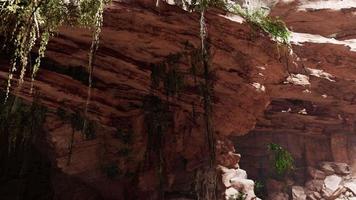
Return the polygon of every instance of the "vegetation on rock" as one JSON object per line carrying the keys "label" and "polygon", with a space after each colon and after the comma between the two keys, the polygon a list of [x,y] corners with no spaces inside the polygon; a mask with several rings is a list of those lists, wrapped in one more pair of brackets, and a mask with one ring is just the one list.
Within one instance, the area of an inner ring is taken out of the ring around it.
{"label": "vegetation on rock", "polygon": [[[47,45],[50,39],[58,30],[63,25],[87,27],[93,29],[93,37],[89,57],[88,70],[91,75],[93,68],[94,55],[98,47],[99,39],[103,18],[103,9],[108,0],[53,0],[49,1],[43,0],[35,0],[31,1],[23,0],[11,0],[7,1],[0,1],[0,16],[2,20],[0,23],[0,35],[3,39],[2,47],[8,51],[12,52],[11,65],[8,78],[6,100],[10,91],[12,80],[16,72],[20,71],[19,76],[19,86],[21,86],[28,68],[32,70],[31,76],[32,84],[39,69],[42,57],[44,57]],[[29,57],[35,45],[39,45],[38,52],[38,56],[33,66],[30,66]],[[91,77],[89,75],[89,87],[91,87]]]}
{"label": "vegetation on rock", "polygon": [[291,154],[285,149],[279,145],[274,143],[272,143],[268,145],[268,147],[269,151],[273,153],[273,165],[276,175],[280,177],[284,177],[286,175],[294,169],[294,160]]}
{"label": "vegetation on rock", "polygon": [[245,8],[242,8],[240,5],[236,4],[226,4],[226,9],[231,12],[235,14],[237,14],[243,17],[247,22],[253,26],[258,28],[264,32],[270,35],[273,40],[274,40],[278,43],[290,46],[290,39],[291,33],[284,22],[280,19],[277,17],[272,17],[268,16],[268,11],[264,9],[253,10],[251,11]]}

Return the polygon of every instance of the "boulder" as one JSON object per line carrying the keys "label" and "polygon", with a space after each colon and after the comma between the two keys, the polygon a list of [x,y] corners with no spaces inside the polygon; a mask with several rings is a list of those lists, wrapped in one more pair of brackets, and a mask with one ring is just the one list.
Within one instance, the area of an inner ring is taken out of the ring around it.
{"label": "boulder", "polygon": [[304,188],[300,186],[293,186],[292,189],[292,196],[293,200],[306,200],[306,197],[308,196],[306,196]]}
{"label": "boulder", "polygon": [[309,191],[313,191],[320,192],[322,190],[324,182],[323,180],[312,180],[308,181],[305,185],[305,186]]}
{"label": "boulder", "polygon": [[334,173],[345,176],[350,174],[351,172],[350,167],[349,165],[345,163],[333,162],[322,162],[321,165],[321,170],[328,174],[326,175],[336,174]]}
{"label": "boulder", "polygon": [[232,187],[241,192],[247,195],[246,198],[246,200],[248,200],[256,198],[256,196],[254,192],[254,181],[250,180],[251,179],[238,178],[234,178],[230,181],[232,185]]}
{"label": "boulder", "polygon": [[356,197],[356,182],[346,182],[344,185],[345,189],[346,188],[354,194],[352,195],[355,195]]}
{"label": "boulder", "polygon": [[340,187],[332,193],[325,196],[327,200],[328,199],[332,200],[336,199],[341,198],[339,199],[344,199],[343,196],[344,196],[343,193],[344,193],[348,190],[347,189],[343,187]]}
{"label": "boulder", "polygon": [[335,171],[331,165],[331,162],[322,162],[320,165],[320,169],[327,175],[331,175],[335,174]]}
{"label": "boulder", "polygon": [[226,188],[231,186],[231,179],[236,178],[247,179],[247,174],[245,170],[239,169],[230,169],[223,166],[220,166],[217,168],[221,170],[223,174],[222,175],[222,181]]}
{"label": "boulder", "polygon": [[351,174],[351,170],[349,165],[345,163],[333,163],[333,166],[336,173],[342,175],[347,175]]}
{"label": "boulder", "polygon": [[239,195],[239,191],[234,188],[231,187],[225,190],[225,196],[226,200],[228,200],[232,198],[238,197]]}
{"label": "boulder", "polygon": [[308,170],[308,174],[312,179],[316,179],[321,180],[325,179],[326,175],[325,172],[322,171],[311,167],[308,167],[307,172]]}
{"label": "boulder", "polygon": [[325,188],[328,192],[333,193],[338,189],[342,181],[342,178],[340,176],[334,175],[330,175],[325,178],[324,183]]}
{"label": "boulder", "polygon": [[306,191],[307,198],[305,199],[310,200],[318,200],[322,199],[322,195],[318,192],[314,191]]}

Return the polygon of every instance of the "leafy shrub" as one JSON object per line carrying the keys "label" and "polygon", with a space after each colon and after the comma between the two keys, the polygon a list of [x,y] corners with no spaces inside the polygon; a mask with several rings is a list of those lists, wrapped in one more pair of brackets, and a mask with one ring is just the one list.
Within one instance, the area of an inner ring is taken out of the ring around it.
{"label": "leafy shrub", "polygon": [[255,181],[255,185],[254,190],[255,194],[259,197],[263,197],[264,196],[265,188],[265,184],[264,186],[263,182],[259,181]]}
{"label": "leafy shrub", "polygon": [[256,27],[269,34],[273,40],[277,41],[276,42],[284,44],[289,46],[290,44],[290,39],[291,33],[284,22],[278,18],[276,17],[269,17],[267,11],[262,9],[258,10],[251,11],[242,8],[237,4],[231,5],[233,4],[227,4],[226,7],[227,10],[235,14],[237,14],[243,17],[247,22]]}
{"label": "leafy shrub", "polygon": [[289,173],[290,172],[294,169],[294,160],[292,156],[289,152],[279,145],[277,144],[272,143],[268,145],[268,147],[269,151],[273,153],[273,165],[277,176],[282,177]]}

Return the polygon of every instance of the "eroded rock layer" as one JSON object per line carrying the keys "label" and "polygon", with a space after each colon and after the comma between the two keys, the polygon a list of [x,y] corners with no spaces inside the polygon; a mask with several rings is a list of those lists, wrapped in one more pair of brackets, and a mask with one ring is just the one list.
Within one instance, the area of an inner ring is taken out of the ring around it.
{"label": "eroded rock layer", "polygon": [[[133,2],[127,3],[115,1],[105,12],[102,36],[96,59],[90,102],[88,109],[88,131],[82,131],[80,125],[84,120],[83,113],[87,96],[87,75],[86,68],[91,37],[87,30],[64,27],[50,43],[38,75],[34,84],[37,96],[50,111],[46,116],[45,129],[46,152],[54,170],[51,176],[54,187],[54,196],[58,199],[180,199],[195,199],[200,179],[201,169],[209,165],[209,151],[206,136],[206,121],[204,117],[202,86],[204,75],[201,68],[192,69],[200,47],[199,30],[199,15],[195,13],[188,13],[174,6],[163,5],[157,9],[151,2]],[[267,70],[273,71],[268,78],[258,84],[272,83],[276,84],[284,79],[286,72],[279,60],[276,46],[269,38],[258,33],[252,34],[250,27],[245,24],[238,24],[222,17],[219,12],[213,10],[206,15],[209,32],[211,66],[209,78],[213,82],[212,105],[213,109],[212,120],[217,142],[221,145],[216,150],[218,164],[231,168],[237,168],[239,158],[227,136],[245,134],[255,126],[256,118],[262,114],[269,102],[265,92],[256,87],[260,66],[268,65]],[[21,88],[12,90],[15,95],[31,101],[30,82],[28,78]],[[1,63],[1,78],[7,80],[8,60],[5,55]],[[224,187],[218,176],[219,198],[224,198]]]}

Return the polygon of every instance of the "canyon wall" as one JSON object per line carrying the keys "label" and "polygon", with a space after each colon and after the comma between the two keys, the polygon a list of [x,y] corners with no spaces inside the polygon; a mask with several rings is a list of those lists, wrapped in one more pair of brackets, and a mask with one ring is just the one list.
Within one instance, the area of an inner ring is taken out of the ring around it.
{"label": "canyon wall", "polygon": [[[296,167],[293,179],[297,184],[302,185],[309,179],[308,172],[308,167],[318,167],[322,161],[330,161],[347,163],[351,165],[351,169],[355,172],[355,113],[354,109],[355,81],[354,73],[356,57],[356,53],[350,46],[336,45],[331,42],[326,42],[325,38],[331,38],[335,41],[351,41],[355,36],[355,8],[348,8],[331,10],[319,9],[300,10],[300,2],[295,1],[288,4],[278,4],[272,10],[272,15],[280,16],[293,31],[292,41],[300,41],[301,37],[307,36],[306,43],[293,45],[293,50],[299,58],[298,67],[291,66],[288,71],[293,79],[294,84],[287,83],[288,81],[266,86],[271,102],[265,111],[264,116],[259,118],[255,128],[246,135],[241,137],[234,137],[233,141],[236,145],[236,149],[243,155],[240,163],[242,167],[247,170],[254,180],[268,181],[273,170],[270,161],[271,156],[267,149],[267,144],[272,143],[279,144],[291,152],[295,160]],[[322,7],[329,5],[327,1],[319,3]],[[304,78],[296,75],[308,75],[306,84]],[[299,35],[298,33],[308,33],[308,35]]]}
{"label": "canyon wall", "polygon": [[[209,150],[206,135],[206,120],[204,116],[204,98],[201,92],[205,90],[203,83],[205,76],[199,64],[199,14],[185,12],[177,7],[164,4],[158,8],[148,1],[127,3],[114,1],[105,11],[103,31],[95,62],[92,91],[88,108],[88,122],[91,129],[83,135],[76,124],[83,121],[87,92],[87,74],[86,69],[91,38],[90,31],[65,26],[50,43],[34,85],[38,100],[48,108],[41,145],[37,146],[49,161],[53,169],[48,172],[55,187],[52,195],[57,199],[158,199],[164,195],[164,199],[195,199],[199,170],[209,165]],[[236,167],[239,157],[234,151],[234,145],[228,140],[228,136],[245,134],[255,126],[257,117],[261,115],[269,103],[269,99],[262,87],[263,82],[278,83],[286,76],[286,71],[279,61],[276,45],[268,37],[257,32],[252,32],[248,25],[236,23],[220,16],[225,14],[212,10],[206,16],[210,49],[210,73],[207,75],[213,84],[211,99],[213,112],[211,116],[217,144],[216,154],[218,164],[228,167]],[[30,90],[31,81],[27,78],[21,88],[16,88],[16,78],[14,82],[13,94],[32,102]],[[271,73],[271,78],[260,81],[259,66],[265,66],[267,62]],[[1,64],[1,78],[7,80],[8,60],[4,55]],[[223,198],[225,192],[219,177],[219,198]],[[257,81],[261,86],[256,88]]]}
{"label": "canyon wall", "polygon": [[[34,85],[41,103],[49,109],[40,142],[36,147],[52,167],[47,172],[54,187],[53,196],[58,199],[157,199],[163,194],[165,199],[195,199],[197,175],[201,168],[209,164],[209,152],[204,115],[204,103],[202,83],[205,78],[201,68],[194,68],[200,45],[199,30],[199,14],[185,12],[177,7],[164,4],[157,8],[150,1],[124,2],[115,1],[105,10],[103,30],[93,76],[93,85],[88,110],[88,120],[93,128],[87,135],[73,128],[73,120],[82,121],[87,97],[87,74],[86,69],[91,38],[90,31],[71,27],[64,27],[50,43]],[[266,35],[249,26],[224,17],[225,13],[212,9],[206,15],[210,52],[210,72],[207,77],[213,82],[212,102],[212,120],[217,142],[217,160],[220,165],[231,168],[239,162],[239,156],[234,153],[235,148],[242,156],[240,164],[255,180],[267,175],[270,168],[266,144],[273,142],[285,147],[295,158],[297,167],[295,181],[304,183],[306,166],[316,166],[321,161],[338,161],[353,164],[354,119],[355,55],[347,46],[332,44],[318,44],[312,43],[293,45],[294,54],[279,46]],[[279,3],[272,11],[272,15],[281,16],[293,31],[328,36],[332,34],[339,40],[345,40],[353,37],[352,27],[355,16],[351,10],[341,11],[297,11],[297,1],[289,4]],[[34,95],[30,93],[30,77],[19,89],[13,88],[13,94],[31,102]],[[9,63],[8,57],[2,55],[0,77],[6,81]],[[219,178],[219,197],[223,198],[224,188]],[[165,70],[156,70],[163,66]]]}

